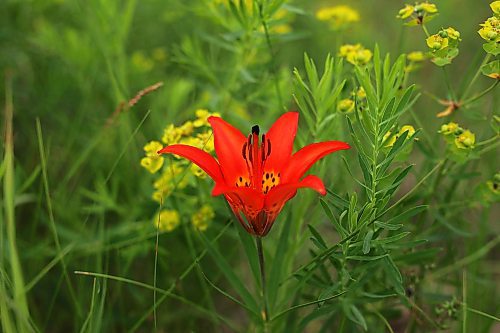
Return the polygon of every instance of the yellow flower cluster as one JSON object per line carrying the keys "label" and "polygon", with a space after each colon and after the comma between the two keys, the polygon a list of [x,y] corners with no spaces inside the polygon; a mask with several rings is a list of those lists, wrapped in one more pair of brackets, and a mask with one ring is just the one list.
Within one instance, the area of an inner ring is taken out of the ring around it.
{"label": "yellow flower cluster", "polygon": [[444,137],[455,136],[453,141],[456,147],[460,149],[473,149],[475,144],[475,134],[468,130],[461,128],[457,123],[451,122],[450,123],[441,125],[440,133],[446,136]]}
{"label": "yellow flower cluster", "polygon": [[412,138],[415,133],[415,130],[413,126],[409,125],[403,125],[398,132],[394,134],[393,132],[389,131],[385,134],[383,138],[384,146],[388,148],[393,146],[396,141],[403,133],[408,132],[406,139],[407,140],[411,138]]}
{"label": "yellow flower cluster", "polygon": [[337,105],[337,109],[339,112],[346,113],[352,112],[354,109],[355,104],[354,100],[347,98],[348,99],[343,99],[339,101]]}
{"label": "yellow flower cluster", "polygon": [[410,5],[406,4],[405,7],[399,10],[397,17],[404,20],[408,18],[413,17],[417,20],[416,23],[421,24],[423,23],[423,20],[426,16],[436,14],[438,10],[435,4],[427,2],[422,3],[417,3],[414,5]]}
{"label": "yellow flower cluster", "polygon": [[[184,160],[173,161],[167,165],[164,161],[164,157],[156,153],[164,147],[159,141],[151,141],[144,146],[145,156],[141,160],[140,165],[151,173],[156,173],[163,168],[163,172],[153,183],[154,189],[153,200],[160,202],[164,199],[169,196],[174,188],[183,189],[189,184],[189,178],[185,173],[186,167],[188,166]],[[209,153],[214,151],[214,141],[212,132],[209,128],[208,117],[212,116],[219,116],[219,113],[211,113],[205,109],[199,109],[195,111],[195,119],[187,121],[178,127],[170,123],[165,129],[161,141],[166,145],[170,145],[179,143],[194,146],[204,150]],[[193,164],[187,169],[197,177],[202,178],[206,177],[205,171]]]}
{"label": "yellow flower cluster", "polygon": [[192,215],[191,220],[192,224],[194,228],[200,231],[205,231],[208,227],[209,223],[213,218],[215,215],[213,208],[209,205],[205,204],[196,212]]}
{"label": "yellow flower cluster", "polygon": [[491,8],[495,15],[500,15],[500,0],[499,0],[492,2],[490,5]]}
{"label": "yellow flower cluster", "polygon": [[185,188],[188,184],[188,178],[184,174],[184,170],[185,169],[173,163],[169,163],[160,177],[153,184],[155,190],[152,196],[153,200],[158,202],[162,202],[165,198],[171,194],[174,189],[181,189]]}
{"label": "yellow flower cluster", "polygon": [[157,141],[151,141],[144,146],[144,150],[147,157],[142,158],[140,164],[151,173],[155,173],[163,166],[164,160],[162,156],[157,153],[162,148],[162,144]]}
{"label": "yellow flower cluster", "polygon": [[355,10],[348,6],[341,5],[337,6],[327,7],[319,9],[316,13],[316,18],[321,21],[327,21],[332,30],[338,30],[346,28],[353,23],[359,21],[360,19],[359,13]]}
{"label": "yellow flower cluster", "polygon": [[359,99],[365,99],[367,95],[366,96],[366,92],[363,87],[361,87],[357,90],[356,95]]}
{"label": "yellow flower cluster", "polygon": [[190,120],[177,127],[172,124],[168,125],[164,130],[162,138],[162,142],[168,145],[179,143],[191,145],[205,150],[209,152],[213,151],[213,136],[210,130],[198,133],[193,136],[196,129],[198,129],[209,126],[207,118],[211,116],[221,116],[217,113],[211,113],[205,109],[199,109],[195,111],[196,119],[192,121]]}
{"label": "yellow flower cluster", "polygon": [[168,210],[164,209],[159,212],[155,217],[153,222],[154,226],[158,228],[161,231],[170,232],[174,230],[180,223],[180,217],[178,212],[174,210]]}
{"label": "yellow flower cluster", "polygon": [[344,58],[349,62],[355,65],[360,66],[367,65],[365,64],[369,63],[372,57],[372,53],[369,49],[365,49],[361,44],[357,44],[353,45],[349,44],[345,44],[340,47],[339,55]]}
{"label": "yellow flower cluster", "polygon": [[449,46],[450,40],[455,41],[460,41],[460,32],[451,27],[447,28],[448,29],[443,29],[436,34],[429,36],[426,40],[428,47],[435,51],[444,49]]}
{"label": "yellow flower cluster", "polygon": [[[495,14],[495,16],[493,16],[487,19],[484,23],[480,24],[481,28],[478,32],[481,37],[485,40],[489,42],[500,42],[500,14]],[[500,0],[495,2],[500,3]]]}
{"label": "yellow flower cluster", "polygon": [[442,125],[440,130],[439,133],[446,135],[455,134],[459,128],[459,126],[457,123],[453,122],[449,122],[448,124],[444,124]]}
{"label": "yellow flower cluster", "polygon": [[167,50],[163,47],[159,47],[152,50],[150,56],[145,52],[141,50],[136,51],[132,53],[131,60],[132,66],[136,69],[141,72],[148,72],[152,70],[156,65],[161,64],[165,62],[167,58]]}
{"label": "yellow flower cluster", "polygon": [[409,61],[414,62],[421,62],[425,60],[426,58],[425,54],[423,52],[419,51],[414,51],[409,53],[408,52],[407,58]]}

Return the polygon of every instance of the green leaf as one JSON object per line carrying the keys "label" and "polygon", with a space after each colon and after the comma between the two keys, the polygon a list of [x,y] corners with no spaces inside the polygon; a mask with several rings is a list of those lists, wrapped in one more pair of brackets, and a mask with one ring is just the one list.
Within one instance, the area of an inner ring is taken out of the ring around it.
{"label": "green leaf", "polygon": [[390,256],[386,256],[383,260],[384,268],[387,274],[390,284],[394,287],[396,292],[401,295],[405,295],[405,290],[402,283],[403,280],[400,272],[396,265],[394,263]]}
{"label": "green leaf", "polygon": [[374,223],[377,227],[393,231],[393,230],[397,230],[404,226],[402,225],[404,224],[390,224],[379,221],[375,221]]}
{"label": "green leaf", "polygon": [[366,235],[363,242],[363,248],[362,250],[363,254],[368,254],[370,251],[371,246],[371,242],[374,232],[373,230],[369,230]]}
{"label": "green leaf", "polygon": [[482,66],[481,69],[482,74],[491,78],[498,79],[500,79],[500,60],[496,60]]}
{"label": "green leaf", "polygon": [[363,328],[366,332],[368,330],[366,321],[364,317],[358,308],[353,304],[350,307],[350,311],[349,311],[345,314],[347,315],[349,319],[363,327]]}
{"label": "green leaf", "polygon": [[271,265],[271,269],[268,282],[268,300],[272,310],[275,304],[278,297],[279,284],[283,280],[283,276],[287,271],[285,268],[286,258],[290,244],[290,232],[292,223],[284,223],[276,249],[273,259],[273,264]]}
{"label": "green leaf", "polygon": [[235,222],[234,224],[237,230],[239,238],[241,242],[252,272],[255,281],[259,281],[260,277],[260,272],[258,260],[258,256],[256,247],[254,237],[249,234],[243,227],[240,223]]}
{"label": "green leaf", "polygon": [[352,255],[354,256],[348,256],[344,258],[348,260],[367,261],[373,261],[381,259],[388,256],[388,254],[383,254],[385,255],[369,256],[358,256]]}
{"label": "green leaf", "polygon": [[320,203],[325,213],[334,226],[338,234],[343,238],[345,238],[347,234],[347,230],[343,228],[341,224],[339,222],[334,216],[330,208],[326,202],[322,199],[320,199]]}
{"label": "green leaf", "polygon": [[494,41],[491,42],[483,44],[483,48],[486,52],[495,56],[499,55],[500,53],[500,43],[498,43]]}
{"label": "green leaf", "polygon": [[373,240],[373,243],[377,245],[383,245],[392,243],[397,241],[405,237],[411,233],[409,232],[403,232],[396,235],[380,239]]}
{"label": "green leaf", "polygon": [[308,224],[309,231],[310,231],[313,237],[312,238],[316,240],[319,248],[322,250],[326,249],[327,247],[326,243],[321,236],[317,230],[310,224]]}
{"label": "green leaf", "polygon": [[390,224],[396,224],[400,222],[406,222],[406,220],[415,215],[427,209],[429,207],[426,205],[419,205],[421,206],[416,206],[411,208],[404,212],[390,219],[385,223]]}
{"label": "green leaf", "polygon": [[236,274],[233,267],[229,264],[225,257],[216,249],[206,237],[203,233],[199,233],[200,237],[203,241],[207,250],[214,259],[214,261],[218,267],[222,272],[228,281],[231,285],[236,291],[242,299],[244,304],[253,310],[258,313],[259,312],[259,308],[256,301],[246,287],[242,280]]}

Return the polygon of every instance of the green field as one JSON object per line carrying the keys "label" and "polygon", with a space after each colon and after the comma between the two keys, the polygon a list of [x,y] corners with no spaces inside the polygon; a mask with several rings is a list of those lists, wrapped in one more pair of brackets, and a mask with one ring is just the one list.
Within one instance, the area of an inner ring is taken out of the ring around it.
{"label": "green field", "polygon": [[[474,332],[500,332],[499,200],[500,90],[500,1],[452,0],[418,3],[383,0],[162,0],[1,0],[0,5],[0,95],[2,135],[0,241],[0,332]],[[156,153],[165,146],[167,154]]]}

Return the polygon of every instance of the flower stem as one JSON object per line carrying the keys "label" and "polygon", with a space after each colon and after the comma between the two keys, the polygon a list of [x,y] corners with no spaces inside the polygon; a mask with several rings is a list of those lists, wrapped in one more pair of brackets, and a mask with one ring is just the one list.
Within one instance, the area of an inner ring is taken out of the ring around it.
{"label": "flower stem", "polygon": [[284,107],[283,101],[279,84],[279,79],[275,61],[275,56],[272,45],[270,37],[267,23],[264,17],[263,10],[263,5],[259,0],[257,3],[262,26],[264,30],[266,42],[271,58],[271,74],[273,75],[276,92],[280,108]]}
{"label": "flower stem", "polygon": [[479,76],[481,72],[481,68],[488,62],[491,57],[491,54],[487,54],[479,66],[475,74],[467,86],[461,98],[462,100],[466,99],[467,96],[471,88]]}
{"label": "flower stem", "polygon": [[445,81],[447,86],[449,98],[450,99],[455,102],[457,101],[455,93],[453,89],[447,72],[444,66],[440,68],[442,68]]}
{"label": "flower stem", "polygon": [[422,23],[421,25],[424,32],[427,37],[431,36],[430,35],[428,31],[426,26],[424,26],[426,25]]}
{"label": "flower stem", "polygon": [[267,298],[266,285],[265,265],[264,260],[264,255],[262,245],[262,237],[256,237],[257,248],[259,260],[260,273],[261,283],[261,295],[263,303],[262,316],[264,327],[264,332],[267,332],[267,326],[269,319],[269,314]]}
{"label": "flower stem", "polygon": [[461,101],[461,106],[464,106],[471,103],[487,94],[489,92],[496,87],[496,86],[500,81],[498,80],[496,80],[492,85],[485,90],[475,96],[472,97],[462,102]]}

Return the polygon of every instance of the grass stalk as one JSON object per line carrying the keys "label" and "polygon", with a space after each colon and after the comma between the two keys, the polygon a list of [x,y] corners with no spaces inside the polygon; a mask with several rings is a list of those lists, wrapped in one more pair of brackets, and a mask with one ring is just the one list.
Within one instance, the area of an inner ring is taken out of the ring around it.
{"label": "grass stalk", "polygon": [[268,306],[267,294],[266,281],[265,264],[262,243],[262,237],[256,237],[257,250],[258,254],[260,271],[260,276],[262,304],[262,311],[261,315],[263,320],[264,332],[268,332],[269,313]]}
{"label": "grass stalk", "polygon": [[[7,245],[11,270],[12,291],[18,331],[23,332],[27,331],[28,327],[25,323],[29,316],[29,310],[24,285],[24,281],[21,264],[18,252],[16,240],[15,199],[16,188],[15,188],[13,126],[13,115],[14,111],[13,102],[12,77],[8,72],[6,76],[5,117],[5,121],[4,160],[5,170],[3,186],[4,196],[4,205],[5,225],[7,240]],[[2,312],[2,319],[7,320],[6,325],[11,326],[8,313]],[[4,293],[2,299],[2,308],[5,308],[6,293]],[[5,287],[4,280],[2,276],[2,290]]]}

